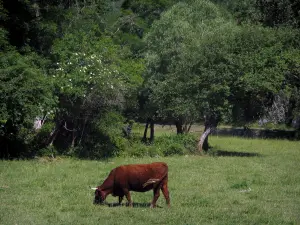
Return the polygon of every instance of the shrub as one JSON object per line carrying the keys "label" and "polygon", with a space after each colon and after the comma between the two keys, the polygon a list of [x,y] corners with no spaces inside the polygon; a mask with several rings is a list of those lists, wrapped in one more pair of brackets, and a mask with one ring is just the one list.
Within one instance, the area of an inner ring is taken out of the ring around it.
{"label": "shrub", "polygon": [[149,155],[148,152],[148,146],[143,145],[143,144],[136,143],[134,144],[128,148],[126,152],[123,153],[124,156],[135,157],[141,157]]}
{"label": "shrub", "polygon": [[195,136],[188,134],[185,134],[181,135],[164,135],[157,138],[155,142],[155,146],[159,146],[162,150],[164,155],[168,155],[179,154],[179,155],[186,154],[195,153],[197,144],[197,140],[196,140]]}
{"label": "shrub", "polygon": [[172,143],[174,144],[171,144],[164,149],[163,152],[164,156],[177,155],[183,155],[185,151],[184,147],[181,145],[177,143]]}
{"label": "shrub", "polygon": [[84,141],[81,145],[77,146],[76,151],[77,156],[84,158],[88,158],[95,159],[112,157],[120,155],[124,151],[128,148],[129,144],[129,140],[123,137],[122,132],[123,123],[124,119],[121,115],[115,112],[108,112],[90,124],[90,129]]}
{"label": "shrub", "polygon": [[141,137],[133,134],[131,139],[129,140],[128,144],[125,149],[121,154],[122,156],[137,157],[149,156],[152,157],[164,156],[177,155],[181,155],[193,153],[196,151],[196,146],[197,142],[196,138],[192,135],[187,134],[181,135],[165,135],[157,137],[152,144],[146,144],[141,142]]}
{"label": "shrub", "polygon": [[37,155],[43,157],[55,157],[57,155],[57,151],[53,145],[52,145],[50,146],[49,146],[45,148],[43,148],[39,150]]}

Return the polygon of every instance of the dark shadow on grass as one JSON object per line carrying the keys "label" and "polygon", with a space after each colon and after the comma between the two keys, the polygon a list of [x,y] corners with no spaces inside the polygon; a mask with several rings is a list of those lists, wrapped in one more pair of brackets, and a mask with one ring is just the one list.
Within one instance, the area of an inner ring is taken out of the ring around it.
{"label": "dark shadow on grass", "polygon": [[[116,203],[105,203],[103,204],[95,204],[98,205],[104,205],[110,207],[129,207],[129,204],[127,203],[120,203],[122,204]],[[150,205],[152,204],[148,203],[142,203],[134,202],[133,205],[134,208],[150,208]],[[157,205],[156,208],[162,208],[162,207]]]}
{"label": "dark shadow on grass", "polygon": [[[138,202],[134,203],[133,204],[134,209],[135,207],[140,208],[150,208],[150,203],[136,203]],[[110,207],[115,207],[124,206],[128,207],[130,205],[127,203],[120,203],[122,204],[116,203],[108,203],[106,204]],[[159,206],[156,207],[160,208]]]}
{"label": "dark shadow on grass", "polygon": [[245,127],[246,128],[221,128],[215,129],[212,133],[212,135],[229,136],[234,136],[252,138],[258,138],[277,139],[299,140],[298,131],[296,130],[288,130],[268,129],[259,129],[253,128],[253,129]]}
{"label": "dark shadow on grass", "polygon": [[255,157],[262,156],[262,155],[257,153],[243,152],[229,151],[221,150],[217,150],[210,153],[214,156],[218,156],[233,157]]}

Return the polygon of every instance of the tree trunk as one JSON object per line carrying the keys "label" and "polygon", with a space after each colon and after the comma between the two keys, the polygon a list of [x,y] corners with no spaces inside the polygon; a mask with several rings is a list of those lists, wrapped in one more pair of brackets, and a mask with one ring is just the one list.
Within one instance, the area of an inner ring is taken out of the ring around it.
{"label": "tree trunk", "polygon": [[203,150],[206,151],[208,150],[208,135],[209,135],[211,131],[211,127],[208,127],[203,133],[200,138],[199,142],[198,143],[198,149],[201,153]]}
{"label": "tree trunk", "polygon": [[182,121],[176,121],[175,124],[177,130],[177,134],[183,134],[183,126],[181,122]]}
{"label": "tree trunk", "polygon": [[147,142],[147,135],[149,124],[150,126],[150,136],[149,140],[151,144],[154,140],[154,120],[150,118],[148,118],[145,126],[144,134],[142,140],[143,142]]}
{"label": "tree trunk", "polygon": [[76,133],[78,132],[74,131],[72,133],[72,137],[71,148],[72,150],[75,146],[75,141],[77,137]]}
{"label": "tree trunk", "polygon": [[188,132],[189,134],[192,124],[193,123],[185,123],[184,126],[183,132],[187,134]]}
{"label": "tree trunk", "polygon": [[148,141],[147,140],[147,133],[150,120],[149,117],[146,122],[144,133],[142,140],[144,142]]}
{"label": "tree trunk", "polygon": [[151,144],[154,140],[154,122],[155,121],[151,120],[150,125],[150,142]]}
{"label": "tree trunk", "polygon": [[189,133],[192,126],[192,123],[190,123],[188,128],[187,133]]}
{"label": "tree trunk", "polygon": [[59,127],[56,127],[55,130],[52,131],[48,140],[46,144],[46,148],[47,147],[49,148],[50,146],[51,152],[51,157],[54,158],[55,158],[54,147],[53,148],[53,143],[55,140],[59,132]]}
{"label": "tree trunk", "polygon": [[201,153],[203,150],[207,152],[209,148],[208,140],[208,136],[212,131],[216,126],[217,128],[218,120],[216,117],[212,116],[205,118],[205,126],[204,131],[200,138],[198,145],[198,149]]}
{"label": "tree trunk", "polygon": [[186,122],[183,126],[183,133],[187,133],[187,128],[188,130],[187,125],[187,124]]}
{"label": "tree trunk", "polygon": [[55,158],[55,154],[53,150],[53,144],[56,139],[57,135],[58,135],[60,130],[63,125],[62,122],[56,122],[56,125],[54,129],[50,134],[48,139],[45,144],[45,147],[51,148],[52,156],[52,158]]}
{"label": "tree trunk", "polygon": [[56,138],[59,132],[59,128],[57,127],[56,126],[55,130],[52,131],[48,140],[48,143],[46,143],[47,147],[52,146],[54,141],[55,141]]}
{"label": "tree trunk", "polygon": [[87,123],[87,119],[89,118],[85,118],[83,126],[80,137],[78,144],[79,145],[80,145],[84,134],[85,128]]}

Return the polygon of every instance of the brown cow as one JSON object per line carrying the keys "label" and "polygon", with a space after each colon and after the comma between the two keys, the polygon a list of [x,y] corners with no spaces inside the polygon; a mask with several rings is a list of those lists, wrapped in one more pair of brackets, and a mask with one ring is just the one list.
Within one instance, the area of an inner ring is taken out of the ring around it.
{"label": "brown cow", "polygon": [[106,198],[109,194],[119,197],[119,205],[122,201],[125,194],[128,201],[129,206],[133,206],[132,199],[131,201],[130,191],[145,192],[153,189],[154,196],[150,206],[151,208],[156,206],[156,202],[160,194],[160,189],[161,189],[166,200],[167,205],[170,206],[170,201],[168,187],[167,185],[168,181],[168,167],[166,163],[160,162],[157,162],[149,164],[140,164],[126,165],[120,166],[112,170],[109,175],[103,183],[103,184],[94,189],[95,191],[95,196],[94,203],[103,203]]}

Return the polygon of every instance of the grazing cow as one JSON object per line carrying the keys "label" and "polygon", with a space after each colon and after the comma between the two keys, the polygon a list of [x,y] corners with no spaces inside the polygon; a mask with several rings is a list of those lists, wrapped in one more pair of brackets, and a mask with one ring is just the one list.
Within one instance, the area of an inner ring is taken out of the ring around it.
{"label": "grazing cow", "polygon": [[156,202],[160,194],[160,189],[161,189],[166,200],[167,205],[170,206],[170,201],[168,187],[167,185],[168,181],[168,167],[166,163],[160,162],[157,162],[149,164],[138,164],[126,165],[120,166],[112,170],[109,175],[103,183],[103,184],[95,188],[91,188],[95,190],[95,196],[94,203],[103,203],[106,198],[109,194],[119,197],[119,205],[122,201],[125,194],[128,201],[129,206],[133,206],[132,199],[131,201],[130,191],[145,192],[153,189],[154,196],[150,207],[156,207]]}

